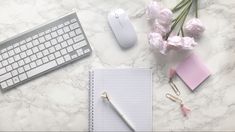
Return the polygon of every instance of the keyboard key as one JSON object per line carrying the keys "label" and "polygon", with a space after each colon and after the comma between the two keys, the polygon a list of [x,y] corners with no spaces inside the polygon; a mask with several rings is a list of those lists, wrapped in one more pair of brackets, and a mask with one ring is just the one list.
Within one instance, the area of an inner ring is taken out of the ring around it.
{"label": "keyboard key", "polygon": [[71,60],[70,54],[69,56],[68,54],[64,56],[66,62],[67,61]]}
{"label": "keyboard key", "polygon": [[52,31],[49,29],[44,32],[47,34],[48,34]]}
{"label": "keyboard key", "polygon": [[9,86],[13,85],[13,83],[12,79],[8,79],[10,80],[7,80],[7,85]]}
{"label": "keyboard key", "polygon": [[44,44],[41,44],[38,46],[40,50],[44,50],[45,48]]}
{"label": "keyboard key", "polygon": [[54,31],[58,29],[58,27],[56,26],[52,28],[52,31]]}
{"label": "keyboard key", "polygon": [[22,45],[26,43],[25,39],[24,41],[23,39],[20,43],[20,45]]}
{"label": "keyboard key", "polygon": [[54,53],[55,52],[55,48],[54,47],[50,47],[49,50],[50,53]]}
{"label": "keyboard key", "polygon": [[22,45],[21,47],[20,45],[21,51],[27,50],[27,49],[26,45]]}
{"label": "keyboard key", "polygon": [[13,70],[11,73],[13,77],[14,76],[18,75],[18,71],[17,70]]}
{"label": "keyboard key", "polygon": [[13,47],[12,45],[8,47],[7,48],[8,51],[14,48]]}
{"label": "keyboard key", "polygon": [[23,60],[21,60],[16,63],[20,64],[18,65],[21,66],[25,64]]}
{"label": "keyboard key", "polygon": [[57,28],[61,28],[65,25],[61,24],[57,26],[59,27]]}
{"label": "keyboard key", "polygon": [[38,66],[42,64],[43,64],[42,60],[40,59],[36,61],[36,63]]}
{"label": "keyboard key", "polygon": [[51,39],[51,35],[49,34],[48,33],[45,37],[45,38],[47,41]]}
{"label": "keyboard key", "polygon": [[86,53],[90,52],[90,49],[86,49],[85,51],[84,49],[84,53]]}
{"label": "keyboard key", "polygon": [[72,39],[68,39],[70,40],[67,40],[68,45],[72,45],[73,44],[73,40]]}
{"label": "keyboard key", "polygon": [[2,58],[5,59],[9,57],[8,53],[6,51],[3,55],[2,53]]}
{"label": "keyboard key", "polygon": [[56,39],[52,39],[51,42],[52,45],[58,44],[57,43]]}
{"label": "keyboard key", "polygon": [[14,56],[15,61],[16,61],[20,60],[20,56],[18,54]]}
{"label": "keyboard key", "polygon": [[12,64],[13,69],[19,68],[17,67],[19,66],[16,62]]}
{"label": "keyboard key", "polygon": [[8,65],[8,61],[7,60],[3,60],[5,61],[2,61],[2,65],[4,66]]}
{"label": "keyboard key", "polygon": [[13,56],[12,58],[11,56],[8,60],[8,61],[10,64],[14,62]]}
{"label": "keyboard key", "polygon": [[68,46],[66,41],[65,41],[61,43],[62,48],[67,47]]}
{"label": "keyboard key", "polygon": [[78,57],[79,56],[75,53],[71,55],[71,58],[74,59]]}
{"label": "keyboard key", "polygon": [[58,51],[54,53],[55,57],[57,58],[61,56],[60,52]]}
{"label": "keyboard key", "polygon": [[15,47],[17,48],[14,48],[15,53],[17,54],[21,52],[20,48],[19,47]]}
{"label": "keyboard key", "polygon": [[38,67],[31,70],[27,72],[26,72],[29,78],[30,77],[31,77],[38,74],[50,69],[58,65],[57,64],[55,61],[50,61],[52,62],[49,62]]}
{"label": "keyboard key", "polygon": [[33,47],[32,49],[33,53],[37,53],[39,51],[38,47]]}
{"label": "keyboard key", "polygon": [[30,67],[28,63],[27,65],[24,66],[24,70],[27,71],[31,68]]}
{"label": "keyboard key", "polygon": [[23,67],[19,67],[21,68],[18,68],[18,73],[23,73],[24,71]]}
{"label": "keyboard key", "polygon": [[76,35],[74,31],[70,31],[72,32],[69,32],[70,37],[74,37]]}
{"label": "keyboard key", "polygon": [[14,83],[14,84],[19,82],[20,81],[18,77],[17,76],[12,79]]}
{"label": "keyboard key", "polygon": [[[29,56],[33,54],[32,50],[30,49],[26,51],[26,53]],[[24,57],[21,56],[23,59]],[[26,57],[26,56],[25,56]]]}
{"label": "keyboard key", "polygon": [[45,63],[49,61],[50,60],[46,57],[43,57],[42,59],[43,63]]}
{"label": "keyboard key", "polygon": [[19,75],[19,79],[22,81],[26,79],[27,79],[27,77],[25,73]]}
{"label": "keyboard key", "polygon": [[27,58],[24,58],[24,62],[27,64],[31,61],[29,57],[25,57]]}
{"label": "keyboard key", "polygon": [[58,35],[61,35],[65,32],[61,29],[57,30]]}
{"label": "keyboard key", "polygon": [[11,72],[10,74],[9,72],[5,74],[0,76],[0,82],[4,81],[12,77]]}
{"label": "keyboard key", "polygon": [[30,65],[31,69],[32,68],[36,67],[36,63],[35,62],[31,62]]}
{"label": "keyboard key", "polygon": [[21,44],[17,43],[16,43],[12,46],[15,47],[17,47]]}
{"label": "keyboard key", "polygon": [[5,74],[6,73],[6,69],[4,67],[0,69],[0,75]]}
{"label": "keyboard key", "polygon": [[51,46],[51,43],[49,41],[45,43],[45,47],[47,48]]}
{"label": "keyboard key", "polygon": [[51,34],[52,38],[54,38],[58,36],[59,35],[55,32],[52,32]]}
{"label": "keyboard key", "polygon": [[76,29],[75,32],[77,35],[81,34],[82,33],[81,29]]}
{"label": "keyboard key", "polygon": [[46,56],[50,53],[49,52],[46,48],[44,51],[43,49],[43,55]]}
{"label": "keyboard key", "polygon": [[44,37],[40,37],[39,40],[40,43],[44,43],[46,41]]}
{"label": "keyboard key", "polygon": [[42,36],[46,34],[43,32],[41,32],[41,34],[40,32],[38,36]]}
{"label": "keyboard key", "polygon": [[60,37],[57,37],[57,40],[59,43],[63,41],[63,37],[62,36],[58,36]]}
{"label": "keyboard key", "polygon": [[81,49],[77,50],[78,57],[79,56],[80,56],[84,54],[82,49]]}
{"label": "keyboard key", "polygon": [[63,35],[64,40],[66,40],[70,38],[68,34],[67,33]]}
{"label": "keyboard key", "polygon": [[54,54],[51,54],[48,56],[49,60],[54,60],[55,58]]}
{"label": "keyboard key", "polygon": [[1,86],[3,89],[7,87],[7,83],[6,82],[2,82],[1,85]]}
{"label": "keyboard key", "polygon": [[43,57],[43,54],[40,52],[39,51],[36,55],[38,59],[39,58]]}
{"label": "keyboard key", "polygon": [[38,37],[37,33],[36,35],[33,36],[33,39],[37,39]]}
{"label": "keyboard key", "polygon": [[64,32],[66,33],[70,31],[69,27],[67,26],[63,28]]}
{"label": "keyboard key", "polygon": [[61,49],[61,45],[60,44],[56,44],[58,45],[55,45],[55,48],[57,51]]}
{"label": "keyboard key", "polygon": [[70,25],[70,29],[72,30],[79,27],[78,23],[74,23]]}
{"label": "keyboard key", "polygon": [[9,64],[6,68],[6,69],[8,72],[12,70],[11,64],[10,66]]}
{"label": "keyboard key", "polygon": [[33,46],[32,42],[30,42],[25,45],[29,48],[32,48]]}
{"label": "keyboard key", "polygon": [[9,56],[13,56],[14,55],[14,51],[12,50],[11,49],[8,53]]}
{"label": "keyboard key", "polygon": [[74,51],[73,50],[72,46],[68,46],[70,47],[67,47],[67,51],[70,52]]}
{"label": "keyboard key", "polygon": [[73,38],[74,42],[78,42],[84,39],[84,36],[82,35],[78,35],[80,36],[77,36]]}
{"label": "keyboard key", "polygon": [[76,21],[76,19],[74,17],[71,21],[71,23],[77,22]]}
{"label": "keyboard key", "polygon": [[31,61],[33,61],[37,59],[36,55],[34,54],[30,56]]}
{"label": "keyboard key", "polygon": [[26,39],[26,42],[28,42],[32,41],[32,38],[30,37]]}
{"label": "keyboard key", "polygon": [[65,25],[69,25],[70,23],[71,22],[67,21],[63,24]]}
{"label": "keyboard key", "polygon": [[34,41],[33,39],[33,45],[36,46],[40,43],[39,42],[36,38]]}
{"label": "keyboard key", "polygon": [[62,55],[65,55],[67,52],[67,50],[65,49],[63,49],[60,51]]}
{"label": "keyboard key", "polygon": [[61,57],[57,59],[56,58],[57,64],[61,64],[65,62],[63,58],[64,57]]}

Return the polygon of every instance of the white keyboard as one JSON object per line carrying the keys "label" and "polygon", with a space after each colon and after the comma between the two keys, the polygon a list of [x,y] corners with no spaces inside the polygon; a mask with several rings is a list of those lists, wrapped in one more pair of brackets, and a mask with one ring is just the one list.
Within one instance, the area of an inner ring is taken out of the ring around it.
{"label": "white keyboard", "polygon": [[85,35],[75,11],[63,17],[18,35],[0,43],[0,86],[3,91],[17,86],[35,78],[48,72],[59,68],[59,67],[90,55],[91,53],[91,48]]}

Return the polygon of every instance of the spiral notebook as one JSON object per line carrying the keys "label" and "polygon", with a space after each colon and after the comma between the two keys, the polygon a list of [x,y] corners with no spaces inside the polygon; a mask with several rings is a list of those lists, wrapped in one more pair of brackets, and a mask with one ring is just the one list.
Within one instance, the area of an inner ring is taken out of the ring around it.
{"label": "spiral notebook", "polygon": [[144,69],[138,68],[140,69],[134,68],[136,69],[97,69],[90,72],[90,91],[89,128],[90,131],[131,131],[128,127],[114,111],[102,100],[101,95],[102,92],[107,91],[110,97],[115,104],[123,113],[133,125],[136,131],[152,131],[152,73],[150,69]]}

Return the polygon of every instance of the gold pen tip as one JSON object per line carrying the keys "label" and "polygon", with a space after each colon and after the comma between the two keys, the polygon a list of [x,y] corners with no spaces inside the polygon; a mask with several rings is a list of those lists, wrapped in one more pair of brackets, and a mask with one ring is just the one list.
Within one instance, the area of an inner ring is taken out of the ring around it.
{"label": "gold pen tip", "polygon": [[101,98],[109,100],[108,97],[107,92],[104,91],[103,93],[102,91]]}

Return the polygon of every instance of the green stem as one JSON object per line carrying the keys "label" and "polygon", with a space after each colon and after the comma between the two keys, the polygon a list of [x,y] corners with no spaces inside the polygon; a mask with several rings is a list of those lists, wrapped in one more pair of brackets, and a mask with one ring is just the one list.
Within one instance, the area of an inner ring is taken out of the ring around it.
{"label": "green stem", "polygon": [[189,3],[190,0],[183,0],[184,3],[179,4],[172,9],[173,14],[175,12],[176,12]]}
{"label": "green stem", "polygon": [[184,32],[182,26],[181,28],[181,33],[184,38]]}
{"label": "green stem", "polygon": [[[187,12],[186,13],[182,19],[183,19],[181,24],[180,29],[182,33],[183,37],[184,36],[182,30],[183,32],[183,26],[187,17],[189,12],[192,5],[192,3],[191,3],[188,8]],[[180,32],[180,31],[179,30],[179,32]]]}
{"label": "green stem", "polygon": [[195,4],[196,12],[195,10],[196,14],[196,18],[198,18],[198,0],[195,0]]}
{"label": "green stem", "polygon": [[189,1],[191,1],[190,4],[188,4],[182,12],[180,15],[179,13],[179,15],[176,19],[172,26],[170,31],[169,32],[168,34],[167,32],[166,39],[167,40],[169,36],[179,22],[184,16],[185,15],[186,15],[192,4],[192,0]]}

